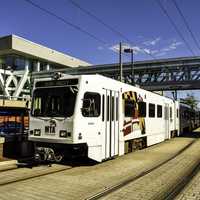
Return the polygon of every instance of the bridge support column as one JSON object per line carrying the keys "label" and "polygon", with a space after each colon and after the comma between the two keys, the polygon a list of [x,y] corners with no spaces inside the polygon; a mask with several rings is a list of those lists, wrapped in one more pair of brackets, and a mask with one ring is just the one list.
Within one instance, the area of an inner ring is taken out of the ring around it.
{"label": "bridge support column", "polygon": [[36,71],[39,72],[40,72],[40,63],[41,62],[37,61],[36,66]]}
{"label": "bridge support column", "polygon": [[49,71],[50,69],[50,65],[48,63],[46,66],[46,71]]}

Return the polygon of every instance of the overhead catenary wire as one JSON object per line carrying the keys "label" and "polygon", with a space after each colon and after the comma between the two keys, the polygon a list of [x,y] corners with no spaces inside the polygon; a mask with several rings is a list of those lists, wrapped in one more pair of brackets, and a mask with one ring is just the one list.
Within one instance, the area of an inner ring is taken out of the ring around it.
{"label": "overhead catenary wire", "polygon": [[[135,46],[136,46],[131,40],[122,33],[114,28],[108,24],[104,22],[104,21],[88,10],[82,7],[76,2],[73,0],[66,0],[69,2],[74,6],[79,9],[83,12],[89,16],[94,19],[101,24],[111,31],[119,36],[125,40],[129,43]],[[156,59],[154,55],[151,54],[153,53],[148,52],[143,49],[139,47],[139,48],[141,51],[154,59]]]}
{"label": "overhead catenary wire", "polygon": [[192,38],[198,49],[200,50],[200,46],[198,41],[195,36],[192,30],[189,25],[188,20],[187,22],[186,18],[183,13],[181,9],[176,1],[177,0],[172,0],[173,3],[181,17],[184,23]]}
{"label": "overhead catenary wire", "polygon": [[[64,18],[59,16],[51,11],[41,6],[30,0],[23,0],[35,7],[49,15],[50,15],[56,18],[56,19],[61,21],[67,25],[72,27],[77,30],[85,34],[106,46],[109,44],[105,41],[101,39],[80,27],[81,26],[78,26],[65,19]],[[112,50],[113,53],[117,53],[118,55],[118,52]]]}
{"label": "overhead catenary wire", "polygon": [[92,34],[89,32],[85,30],[79,26],[76,25],[67,20],[62,17],[61,17],[49,10],[41,6],[30,0],[23,0],[35,7],[48,14],[56,18],[61,21],[67,25],[72,27],[77,30],[89,36],[99,42],[105,45],[107,45],[107,43],[103,40],[99,38],[93,34]]}
{"label": "overhead catenary wire", "polygon": [[177,33],[184,43],[193,56],[195,56],[195,53],[194,52],[188,43],[185,39],[181,32],[170,16],[167,11],[162,4],[160,0],[156,0],[156,1],[158,5],[162,11],[166,16],[171,24],[174,28]]}

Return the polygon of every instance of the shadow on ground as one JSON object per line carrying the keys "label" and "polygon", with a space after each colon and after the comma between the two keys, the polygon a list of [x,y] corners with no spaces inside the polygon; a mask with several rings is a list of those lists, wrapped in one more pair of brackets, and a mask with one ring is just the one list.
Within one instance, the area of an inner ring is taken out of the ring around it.
{"label": "shadow on ground", "polygon": [[184,137],[193,138],[200,138],[200,131],[192,131],[194,132],[189,132],[181,134],[180,137]]}
{"label": "shadow on ground", "polygon": [[66,160],[66,159],[58,163],[54,162],[49,162],[45,161],[43,162],[39,162],[34,160],[34,157],[27,157],[29,158],[19,159],[18,160],[18,167],[24,167],[31,168],[35,166],[46,165],[52,166],[50,165],[54,164],[58,164],[67,165],[72,167],[87,166],[92,166],[97,164],[97,162],[87,158],[78,158],[70,159]]}

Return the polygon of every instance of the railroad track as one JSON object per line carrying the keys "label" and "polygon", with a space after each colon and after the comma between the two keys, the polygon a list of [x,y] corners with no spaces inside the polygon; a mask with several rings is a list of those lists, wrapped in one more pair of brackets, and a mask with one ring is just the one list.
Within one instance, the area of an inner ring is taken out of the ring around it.
{"label": "railroad track", "polygon": [[26,180],[33,178],[39,177],[51,174],[60,172],[74,168],[72,166],[60,165],[56,164],[52,164],[52,166],[51,167],[46,165],[34,167],[30,169],[31,168],[20,168],[4,171],[3,170],[0,174],[0,186],[8,185],[9,184],[18,182]]}
{"label": "railroad track", "polygon": [[[192,146],[196,141],[197,140],[194,140],[173,156],[152,168],[145,171],[135,176],[130,177],[114,185],[107,187],[103,190],[85,199],[88,200],[90,200],[105,199],[103,198],[123,188],[124,187],[137,181],[143,177],[150,174],[160,168],[174,159],[180,155]],[[163,194],[161,199],[170,199],[174,198],[187,183],[200,167],[200,161],[189,174],[185,177],[181,179],[180,180],[175,187],[171,188],[171,190],[163,196]]]}
{"label": "railroad track", "polygon": [[23,162],[19,163],[18,164],[18,168],[16,168],[5,170],[0,172],[0,186],[8,185],[9,184],[18,182],[26,180],[43,176],[60,172],[64,171],[69,170],[76,167],[76,166],[93,165],[94,165],[94,162],[85,160],[84,161],[80,160],[76,161],[69,161],[65,163],[59,164],[51,164],[53,163],[37,165],[33,162],[29,162],[29,161],[26,163],[27,160],[20,160]]}
{"label": "railroad track", "polygon": [[186,176],[181,179],[175,186],[175,187],[171,189],[172,190],[167,193],[166,194],[164,198],[166,200],[176,199],[174,198],[184,189],[186,185],[190,183],[190,182],[193,178],[199,171],[200,169],[200,161],[199,164],[197,164],[193,170]]}
{"label": "railroad track", "polygon": [[[17,169],[6,172],[1,172],[0,175],[0,185],[2,186],[7,185],[18,182],[30,179],[47,175],[63,171],[68,170],[73,168],[73,166],[59,165],[52,165],[52,167],[42,166],[36,167],[32,169],[22,168]],[[179,151],[174,155],[170,158],[166,160],[154,167],[148,170],[144,171],[138,175],[130,177],[127,179],[112,186],[107,186],[107,188],[102,190],[95,194],[89,193],[83,197],[85,198],[83,199],[98,199],[106,197],[115,192],[125,187],[130,183],[134,183],[155,171],[175,158],[183,153],[193,145],[194,145],[197,140],[193,140],[193,141],[186,145],[183,149]],[[164,196],[167,198],[169,196]],[[199,146],[200,142],[198,142]],[[14,187],[14,184],[13,186],[10,187]],[[137,193],[137,190],[133,190],[136,191]]]}

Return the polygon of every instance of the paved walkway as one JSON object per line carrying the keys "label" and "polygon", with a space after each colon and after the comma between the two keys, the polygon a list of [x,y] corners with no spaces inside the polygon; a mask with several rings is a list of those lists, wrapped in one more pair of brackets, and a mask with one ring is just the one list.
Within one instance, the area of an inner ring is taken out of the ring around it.
{"label": "paved walkway", "polygon": [[135,175],[136,176],[142,172],[149,169],[162,162],[170,158],[187,145],[195,139],[189,138],[175,138],[165,142],[137,152],[131,153],[113,160],[109,161],[93,166],[84,166],[78,167],[65,171],[45,176],[27,180],[15,183],[0,187],[0,199],[11,200],[18,200],[16,199],[25,200],[38,200],[45,199],[54,200],[63,199],[68,200],[73,199],[71,200],[85,199],[111,185],[118,183],[118,182],[126,179],[131,176]]}

